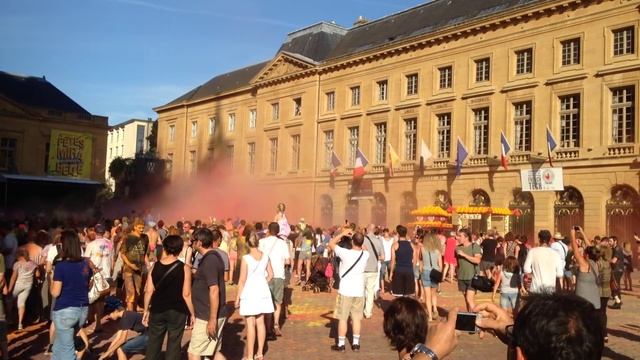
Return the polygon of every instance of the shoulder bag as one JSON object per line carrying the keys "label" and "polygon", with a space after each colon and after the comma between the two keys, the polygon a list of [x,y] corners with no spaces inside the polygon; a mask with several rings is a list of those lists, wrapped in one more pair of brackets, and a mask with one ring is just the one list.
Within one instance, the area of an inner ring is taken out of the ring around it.
{"label": "shoulder bag", "polygon": [[442,282],[443,278],[443,273],[433,267],[431,256],[431,251],[428,251],[428,255],[431,268],[429,276],[431,282],[438,284]]}

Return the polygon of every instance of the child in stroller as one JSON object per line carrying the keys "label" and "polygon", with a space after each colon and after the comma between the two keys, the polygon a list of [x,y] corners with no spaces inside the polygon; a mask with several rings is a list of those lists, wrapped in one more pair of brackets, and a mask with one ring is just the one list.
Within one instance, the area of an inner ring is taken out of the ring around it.
{"label": "child in stroller", "polygon": [[308,282],[302,286],[302,291],[313,291],[314,293],[323,292],[331,292],[330,282],[328,277],[325,274],[327,266],[331,260],[329,259],[318,256],[316,260],[311,268],[311,275]]}

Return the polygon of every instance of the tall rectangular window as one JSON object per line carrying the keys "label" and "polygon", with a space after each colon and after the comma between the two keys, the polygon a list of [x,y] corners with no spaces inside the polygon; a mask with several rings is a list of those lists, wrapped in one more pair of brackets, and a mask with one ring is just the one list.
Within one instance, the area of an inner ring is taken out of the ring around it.
{"label": "tall rectangular window", "polygon": [[144,152],[145,132],[145,126],[143,125],[137,125],[136,130],[136,151],[135,149],[136,154],[139,154]]}
{"label": "tall rectangular window", "polygon": [[227,145],[226,150],[226,154],[225,154],[229,165],[230,165],[231,168],[233,168],[234,160],[234,155],[235,149],[234,145]]}
{"label": "tall rectangular window", "polygon": [[478,82],[490,81],[490,58],[485,58],[481,59],[475,60],[475,68],[476,72],[475,81]]}
{"label": "tall rectangular window", "polygon": [[349,157],[349,166],[354,168],[358,148],[359,144],[359,127],[351,127],[348,129],[349,135],[348,141]]}
{"label": "tall rectangular window", "polygon": [[635,29],[633,26],[623,28],[614,30],[613,31],[613,55],[618,56],[632,54],[635,52],[635,41],[634,37]]}
{"label": "tall rectangular window", "polygon": [[580,38],[574,38],[562,41],[561,42],[561,66],[567,66],[580,64]]}
{"label": "tall rectangular window", "polygon": [[448,89],[452,88],[452,83],[453,77],[452,66],[447,66],[439,68],[439,88],[442,89]]}
{"label": "tall rectangular window", "polygon": [[379,123],[375,124],[375,128],[376,132],[375,136],[376,146],[376,151],[375,155],[376,164],[384,164],[386,161],[386,156],[387,134],[387,124],[383,122],[384,123]]}
{"label": "tall rectangular window", "polygon": [[274,121],[278,121],[279,119],[279,103],[277,102],[271,104],[272,108],[272,120]]}
{"label": "tall rectangular window", "polygon": [[276,138],[271,138],[270,141],[270,162],[269,171],[273,173],[277,172],[277,167],[278,145],[278,139]]}
{"label": "tall rectangular window", "polygon": [[170,142],[173,142],[175,139],[175,124],[170,124],[168,128],[168,138]]}
{"label": "tall rectangular window", "polygon": [[299,169],[300,161],[300,136],[301,135],[297,134],[291,136],[291,170],[295,171]]}
{"label": "tall rectangular window", "polygon": [[525,102],[516,103],[512,106],[514,107],[515,143],[514,150],[525,152],[531,151],[532,107],[532,101],[527,101]]}
{"label": "tall rectangular window", "polygon": [[417,146],[417,119],[409,119],[405,120],[405,160],[410,161],[416,160]]}
{"label": "tall rectangular window", "polygon": [[233,132],[235,131],[236,123],[236,118],[235,113],[229,113],[228,116],[228,132]]}
{"label": "tall rectangular window", "polygon": [[17,143],[17,139],[13,138],[4,138],[4,137],[0,139],[0,170],[16,170],[16,157]]}
{"label": "tall rectangular window", "polygon": [[632,85],[627,87],[615,88],[611,90],[612,96],[612,140],[614,144],[635,143],[635,89]]}
{"label": "tall rectangular window", "polygon": [[216,126],[216,118],[212,116],[212,117],[209,118],[209,122],[208,133],[210,136],[215,134]]}
{"label": "tall rectangular window", "polygon": [[351,92],[351,106],[355,107],[360,105],[360,86],[355,86],[350,88]]}
{"label": "tall rectangular window", "polygon": [[437,114],[438,128],[437,127],[438,136],[438,158],[444,159],[450,157],[451,131],[451,113]]}
{"label": "tall rectangular window", "polygon": [[190,151],[189,154],[189,175],[195,175],[197,170],[197,164],[196,151]]}
{"label": "tall rectangular window", "polygon": [[407,88],[406,92],[407,96],[417,95],[418,93],[418,74],[411,74],[406,76],[406,80]]}
{"label": "tall rectangular window", "polygon": [[378,101],[387,101],[388,99],[388,81],[386,80],[382,80],[375,83],[377,84],[378,94]]}
{"label": "tall rectangular window", "polygon": [[474,120],[473,124],[474,130],[474,154],[479,156],[484,155],[488,155],[489,133],[489,109],[487,106],[486,108],[473,109],[474,116]]}
{"label": "tall rectangular window", "polygon": [[560,97],[560,146],[563,148],[576,148],[580,146],[580,94],[573,94]]}
{"label": "tall rectangular window", "polygon": [[528,48],[526,49],[519,50],[515,52],[516,56],[516,75],[528,74],[532,73],[533,69],[533,48]]}
{"label": "tall rectangular window", "polygon": [[257,113],[256,109],[253,109],[249,110],[249,117],[248,126],[251,130],[252,129],[256,128],[257,118]]}
{"label": "tall rectangular window", "polygon": [[293,115],[294,117],[298,117],[302,115],[302,98],[295,98],[294,100],[293,98],[294,110]]}
{"label": "tall rectangular window", "polygon": [[324,161],[325,169],[332,169],[332,158],[334,146],[334,130],[325,130],[324,133]]}
{"label": "tall rectangular window", "polygon": [[247,147],[248,151],[248,173],[250,174],[254,174],[255,170],[256,152],[256,143],[254,142],[249,142]]}
{"label": "tall rectangular window", "polygon": [[335,107],[335,92],[333,91],[326,93],[326,110],[330,112],[330,111],[334,111]]}
{"label": "tall rectangular window", "polygon": [[197,136],[197,131],[198,125],[197,121],[192,121],[191,124],[191,138],[196,138]]}
{"label": "tall rectangular window", "polygon": [[174,154],[173,153],[169,153],[168,152],[167,157],[165,164],[165,169],[166,177],[169,179],[171,179],[172,175],[173,164],[173,160]]}

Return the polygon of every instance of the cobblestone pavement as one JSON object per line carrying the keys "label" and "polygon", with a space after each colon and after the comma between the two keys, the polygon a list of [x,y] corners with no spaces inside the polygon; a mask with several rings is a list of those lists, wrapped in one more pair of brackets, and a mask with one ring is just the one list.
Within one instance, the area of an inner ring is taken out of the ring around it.
{"label": "cobblestone pavement", "polygon": [[[335,331],[332,325],[331,315],[336,293],[316,293],[302,292],[300,287],[293,287],[291,313],[282,327],[283,337],[268,343],[265,358],[270,359],[318,359],[326,356],[337,359],[397,359],[396,353],[390,348],[382,330],[382,310],[376,306],[372,319],[363,320],[361,339],[362,350],[358,353],[352,352],[347,345],[346,354],[334,353],[329,348],[334,343]],[[622,310],[608,310],[609,318],[609,340],[603,357],[607,359],[640,359],[640,279],[639,272],[634,272],[634,281],[637,287],[634,292],[624,292]],[[48,359],[43,353],[48,339],[48,328],[43,324],[29,326],[26,331],[9,334],[10,353],[12,359]],[[481,341],[476,335],[460,334],[459,344],[450,359],[501,359],[506,357],[506,347],[490,336]],[[229,360],[242,359],[244,343],[244,326],[241,317],[236,313],[231,316],[228,326],[224,329],[222,352]],[[462,296],[456,291],[454,284],[444,283],[438,305],[444,310],[455,306],[464,307]],[[115,324],[110,323],[105,326],[105,332],[97,335],[90,334],[92,351],[86,358],[94,358],[108,347],[109,335],[114,333]],[[234,299],[236,287],[232,286],[228,288],[227,299]],[[489,295],[478,293],[478,302],[490,301]],[[191,334],[187,330],[183,338],[184,352]],[[383,307],[391,300],[391,296],[385,295],[381,303]],[[143,356],[134,356],[133,359],[143,359]],[[89,334],[94,326],[89,326]]]}

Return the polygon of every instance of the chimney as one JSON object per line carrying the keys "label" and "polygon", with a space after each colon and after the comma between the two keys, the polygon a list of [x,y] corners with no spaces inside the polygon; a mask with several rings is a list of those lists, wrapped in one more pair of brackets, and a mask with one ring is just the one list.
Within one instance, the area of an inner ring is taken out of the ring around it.
{"label": "chimney", "polygon": [[363,16],[361,14],[353,24],[353,26],[359,26],[368,23],[368,20]]}

